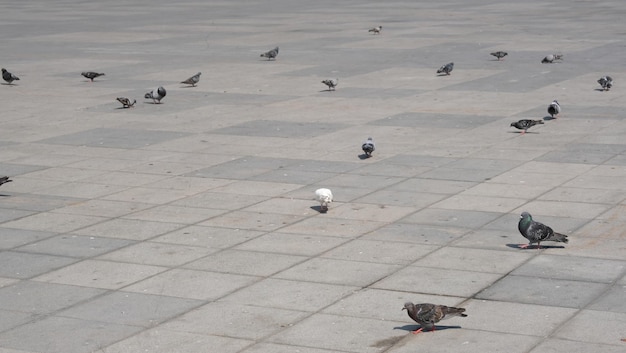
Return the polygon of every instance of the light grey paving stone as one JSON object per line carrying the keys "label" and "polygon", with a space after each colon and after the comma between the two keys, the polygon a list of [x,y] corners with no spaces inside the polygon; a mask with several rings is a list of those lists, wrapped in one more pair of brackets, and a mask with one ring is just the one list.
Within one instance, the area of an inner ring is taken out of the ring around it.
{"label": "light grey paving stone", "polygon": [[317,172],[283,169],[278,170],[273,170],[257,175],[251,176],[250,179],[254,180],[281,183],[309,184],[320,182],[324,180],[332,178],[334,174],[326,172]]}
{"label": "light grey paving stone", "polygon": [[10,249],[24,245],[33,242],[47,238],[53,237],[57,233],[38,231],[34,231],[18,229],[0,228],[0,232],[2,233],[2,237],[0,237],[0,249]]}
{"label": "light grey paving stone", "polygon": [[623,343],[620,341],[614,342],[607,342],[608,344],[593,343],[589,342],[584,342],[577,340],[572,340],[553,338],[551,338],[546,340],[530,351],[532,353],[553,353],[565,351],[572,353],[600,352],[613,353],[619,353],[623,351]]}
{"label": "light grey paving stone", "polygon": [[3,208],[0,208],[0,222],[5,222],[15,220],[32,215],[36,213],[35,211],[23,210],[19,210]]}
{"label": "light grey paving stone", "polygon": [[393,331],[393,327],[398,324],[397,322],[323,314],[315,314],[305,320],[271,337],[270,342],[293,345],[302,345],[316,348],[337,350],[345,352],[381,352],[388,348],[403,335],[403,332]]}
{"label": "light grey paving stone", "polygon": [[297,184],[254,181],[242,180],[220,187],[213,189],[213,191],[218,192],[251,195],[274,197],[282,195],[294,190],[299,189],[302,185]]}
{"label": "light grey paving stone", "polygon": [[134,240],[144,240],[184,227],[184,225],[176,223],[154,222],[139,220],[117,218],[75,231],[74,233],[89,236],[115,238]]}
{"label": "light grey paving stone", "polygon": [[361,235],[375,230],[385,225],[387,223],[377,221],[357,219],[352,219],[334,218],[332,213],[328,213],[322,216],[318,217],[307,218],[299,222],[284,227],[279,231],[286,233],[303,234],[325,236],[330,236],[346,238],[355,238]]}
{"label": "light grey paving stone", "polygon": [[594,153],[586,151],[582,152],[580,151],[576,152],[566,151],[552,151],[545,154],[537,159],[538,161],[553,162],[579,163],[584,164],[601,164],[614,157],[615,155],[611,154],[599,153]]}
{"label": "light grey paving stone", "polygon": [[182,228],[152,239],[150,241],[164,243],[184,245],[219,249],[228,248],[238,244],[246,242],[265,234],[265,232],[254,231],[238,229],[198,226],[194,226],[196,225]]}
{"label": "light grey paving stone", "polygon": [[256,120],[237,125],[211,131],[212,133],[217,134],[253,136],[277,137],[292,138],[314,137],[337,131],[347,126],[339,123],[298,123],[275,120]]}
{"label": "light grey paving stone", "polygon": [[605,291],[609,285],[595,282],[571,281],[559,279],[544,278],[510,275],[508,275],[479,293],[475,297],[478,299],[497,300],[549,306],[555,306],[571,308],[582,308]]}
{"label": "light grey paving stone", "polygon": [[413,223],[405,223],[395,222],[368,233],[362,238],[366,239],[388,241],[394,241],[434,245],[446,245],[455,239],[459,238],[469,230],[463,228],[445,227],[425,226],[420,224],[419,226]]}
{"label": "light grey paving stone", "polygon": [[[34,314],[26,313],[10,310],[0,310],[0,314],[2,318],[0,321],[0,331],[6,331],[16,327],[20,326],[36,319],[36,317]],[[0,352],[2,352],[1,348]]]}
{"label": "light grey paving stone", "polygon": [[124,292],[113,292],[99,297],[84,303],[79,304],[58,313],[59,316],[68,317],[90,321],[95,321],[116,324],[148,327],[152,327],[171,318],[179,315],[201,305],[203,301],[184,298],[177,298],[166,296]]}
{"label": "light grey paving stone", "polygon": [[261,213],[266,212],[270,212],[278,214],[301,216],[311,216],[319,214],[318,209],[314,209],[310,200],[303,200],[285,197],[280,197],[276,198],[272,198],[243,209],[241,211],[250,212],[256,212]]}
{"label": "light grey paving stone", "polygon": [[104,238],[100,237],[92,237],[76,235],[58,235],[42,240],[33,242],[29,244],[16,249],[23,252],[72,257],[85,258],[96,256],[105,253],[133,244],[132,240]]}
{"label": "light grey paving stone", "polygon": [[294,348],[297,349],[298,353],[325,353],[333,352],[337,351],[333,349],[329,350],[308,347],[296,346],[289,344],[280,344],[264,343],[260,343],[249,347],[242,351],[246,353],[286,353],[293,352]]}
{"label": "light grey paving stone", "polygon": [[423,224],[442,227],[455,227],[471,229],[476,229],[488,223],[501,216],[501,213],[480,211],[460,210],[452,210],[428,208],[417,212],[402,219],[402,222],[419,224],[423,226]]}
{"label": "light grey paving stone", "polygon": [[136,219],[146,221],[162,222],[188,224],[193,224],[199,222],[227,213],[227,210],[211,209],[169,205],[159,205],[148,209],[142,210],[126,215],[125,218],[130,219]]}
{"label": "light grey paving stone", "polygon": [[499,119],[498,117],[467,115],[439,114],[416,113],[402,113],[372,122],[369,124],[386,126],[389,125],[394,126],[417,127],[424,126],[440,128],[457,129],[464,129],[492,122]]}
{"label": "light grey paving stone", "polygon": [[492,273],[507,274],[525,263],[533,255],[526,253],[512,253],[509,251],[505,251],[481,249],[475,249],[455,247],[448,246],[437,250],[416,261],[412,265],[423,267],[429,267],[441,269],[448,269],[472,271],[488,273]]}
{"label": "light grey paving stone", "polygon": [[3,227],[40,231],[48,231],[61,233],[68,232],[99,223],[108,219],[104,217],[66,214],[52,213],[46,212],[48,213],[38,213],[15,220],[3,223]]}
{"label": "light grey paving stone", "polygon": [[[607,312],[603,311],[586,310],[582,310],[571,320],[566,323],[554,336],[560,338],[593,343],[606,344],[613,344],[624,338],[623,326],[626,321],[626,313]],[[599,324],[596,325],[590,325],[590,322]]]}
{"label": "light grey paving stone", "polygon": [[[51,316],[35,322],[20,326],[12,330],[0,333],[0,337],[4,346],[22,351],[43,352],[49,353],[61,351],[71,353],[89,353],[137,333],[144,328],[136,326],[122,325],[92,321],[88,321],[69,318]],[[31,337],[39,337],[35,340]]]}
{"label": "light grey paving stone", "polygon": [[498,274],[435,268],[411,266],[400,270],[373,284],[373,288],[410,292],[424,294],[432,294],[448,296],[466,297],[470,297],[474,295],[498,280],[502,276]]}
{"label": "light grey paving stone", "polygon": [[218,250],[202,247],[195,247],[183,245],[160,243],[145,241],[124,247],[120,249],[112,251],[98,257],[99,260],[106,260],[115,262],[172,267],[178,266],[195,260],[215,252]]}
{"label": "light grey paving stone", "polygon": [[268,276],[293,266],[298,263],[305,261],[308,257],[271,253],[236,250],[225,250],[184,265],[185,268],[226,273],[247,275],[254,276]]}
{"label": "light grey paving stone", "polygon": [[234,247],[234,249],[254,251],[279,253],[292,255],[315,256],[338,246],[346,242],[346,240],[338,237],[309,235],[310,234],[295,234],[289,233],[271,232]]}
{"label": "light grey paving stone", "polygon": [[611,283],[620,278],[626,267],[626,261],[615,261],[585,257],[546,255],[541,255],[533,258],[528,262],[515,269],[511,274],[535,277],[539,277],[553,279],[562,279],[574,281],[584,281],[606,283]]}
{"label": "light grey paving stone", "polygon": [[380,190],[355,200],[353,201],[357,203],[372,203],[386,205],[390,205],[408,207],[412,207],[418,209],[424,208],[434,204],[447,196],[443,194],[439,194],[422,192],[412,192],[404,190]]}
{"label": "light grey paving stone", "polygon": [[421,178],[412,178],[389,187],[392,190],[408,191],[417,192],[425,192],[443,194],[455,194],[473,187],[477,183],[469,181],[443,180]]}
{"label": "light grey paving stone", "polygon": [[137,148],[162,142],[185,136],[186,134],[180,132],[130,129],[99,128],[79,132],[42,140],[40,143],[51,144],[56,144],[97,147],[118,148]]}
{"label": "light grey paving stone", "polygon": [[576,188],[560,187],[544,194],[539,197],[538,200],[563,201],[610,204],[616,204],[622,201],[626,198],[626,192],[613,191],[581,188]]}
{"label": "light grey paving stone", "polygon": [[473,248],[489,250],[494,250],[512,252],[520,252],[519,245],[524,240],[517,230],[518,229],[510,229],[506,231],[502,230],[492,230],[481,229],[469,232],[451,243],[451,245],[466,248]]}
{"label": "light grey paving stone", "polygon": [[267,200],[268,196],[249,195],[233,193],[211,192],[202,192],[173,202],[172,205],[180,206],[204,208],[213,208],[225,210],[238,210],[251,205]]}
{"label": "light grey paving stone", "polygon": [[[283,330],[306,317],[309,313],[298,311],[253,306],[242,303],[212,302],[162,324],[160,328],[178,332],[216,335],[218,336],[253,340],[257,340]],[[216,326],[216,322],[221,323]]]}
{"label": "light grey paving stone", "polygon": [[504,213],[509,212],[527,203],[527,200],[520,198],[510,198],[490,196],[468,195],[454,195],[432,205],[432,208],[455,210],[484,211],[489,212],[497,212]]}
{"label": "light grey paving stone", "polygon": [[330,208],[328,212],[332,212],[332,216],[343,219],[352,219],[369,220],[381,222],[392,222],[402,218],[407,215],[412,213],[417,210],[411,207],[407,207],[379,204],[351,203],[346,203]]}
{"label": "light grey paving stone", "polygon": [[337,285],[286,280],[267,278],[238,291],[222,299],[223,301],[242,304],[291,310],[315,312],[327,306],[357,290],[358,287],[342,285]]}
{"label": "light grey paving stone", "polygon": [[[31,281],[21,281],[11,285],[0,288],[0,307],[4,310],[16,311],[38,315],[49,314],[76,304],[94,298],[106,292],[102,289],[88,288],[84,287]],[[46,293],[46,300],[41,300],[41,293]]]}
{"label": "light grey paving stone", "polygon": [[626,313],[626,301],[623,300],[626,293],[626,285],[622,284],[616,283],[605,293],[601,297],[597,299],[586,308],[599,311],[615,312]]}
{"label": "light grey paving stone", "polygon": [[37,211],[42,212],[64,207],[71,204],[82,201],[83,200],[79,198],[63,197],[37,194],[21,194],[17,195],[11,195],[11,197],[0,197],[0,205],[4,208],[27,210]]}
{"label": "light grey paving stone", "polygon": [[390,264],[405,265],[409,264],[425,256],[438,248],[432,245],[426,245],[410,243],[395,242],[355,239],[337,247],[321,255],[321,257],[343,260]]}
{"label": "light grey paving stone", "polygon": [[260,212],[253,212],[235,211],[214,217],[206,221],[199,223],[201,226],[222,227],[234,229],[240,229],[258,231],[274,231],[299,221],[305,218],[305,216],[299,215],[285,215]]}
{"label": "light grey paving stone", "polygon": [[40,254],[36,254],[14,251],[4,251],[0,253],[0,263],[4,264],[0,269],[0,276],[9,278],[24,279],[30,278],[68,265],[79,260],[69,257]]}
{"label": "light grey paving stone", "polygon": [[142,332],[106,347],[102,352],[111,353],[125,353],[130,350],[135,351],[144,351],[148,350],[155,353],[170,353],[175,351],[182,352],[202,351],[209,347],[223,353],[235,353],[252,344],[252,341],[227,337],[197,333],[177,332],[156,327]]}
{"label": "light grey paving stone", "polygon": [[2,170],[2,174],[9,176],[13,179],[18,176],[30,173],[41,170],[44,170],[48,167],[40,165],[17,164],[11,163],[0,163],[0,170]]}

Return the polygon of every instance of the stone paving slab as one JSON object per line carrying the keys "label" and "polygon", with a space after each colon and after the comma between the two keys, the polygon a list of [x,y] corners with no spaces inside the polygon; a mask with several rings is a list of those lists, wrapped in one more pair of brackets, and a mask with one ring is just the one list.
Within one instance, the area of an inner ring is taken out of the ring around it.
{"label": "stone paving slab", "polygon": [[[9,175],[14,181],[0,186],[0,353],[232,352],[317,353],[340,352],[623,352],[626,327],[626,168],[623,17],[626,7],[623,1],[496,2],[483,0],[404,1],[234,1],[222,2],[141,0],[130,3],[118,0],[49,2],[8,0],[0,3],[2,66],[21,78],[12,85],[0,83],[0,176]],[[406,300],[464,307],[468,316],[439,322],[435,333],[409,334],[420,326],[400,310]],[[544,243],[545,249],[519,249],[525,241],[516,228],[522,210],[569,237],[569,244]],[[321,213],[313,191],[322,187],[331,188],[335,198],[327,213]],[[523,135],[509,124],[515,120],[545,119]],[[142,96],[160,85],[168,89],[161,105]],[[369,135],[378,145],[371,159],[364,156],[360,146]],[[610,92],[601,91],[596,79],[609,74],[616,80]],[[545,109],[556,98],[564,110],[553,120]],[[452,75],[436,75],[436,69],[448,62],[456,63]],[[123,109],[115,98],[123,96],[138,100],[133,108]],[[196,88],[179,83],[197,72],[203,72]],[[107,73],[91,82],[79,74],[87,69]],[[541,65],[544,55],[565,54],[562,62]],[[281,50],[275,61],[258,55],[278,45]],[[339,78],[337,89],[330,92],[320,80]],[[499,49],[510,53],[500,62],[488,54]],[[381,35],[366,31],[382,24]]]}

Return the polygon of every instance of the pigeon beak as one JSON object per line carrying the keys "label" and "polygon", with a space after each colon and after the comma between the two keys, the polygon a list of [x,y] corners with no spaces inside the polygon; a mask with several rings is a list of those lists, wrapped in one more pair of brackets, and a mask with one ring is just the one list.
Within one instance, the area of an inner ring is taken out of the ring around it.
{"label": "pigeon beak", "polygon": [[402,311],[406,309],[406,307],[404,307],[400,310]]}

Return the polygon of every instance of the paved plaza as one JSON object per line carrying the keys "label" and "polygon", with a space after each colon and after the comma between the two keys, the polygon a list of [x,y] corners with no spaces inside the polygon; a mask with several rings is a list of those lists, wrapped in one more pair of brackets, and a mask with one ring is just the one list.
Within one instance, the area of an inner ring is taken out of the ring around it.
{"label": "paved plaza", "polygon": [[[625,352],[626,340],[626,1],[588,1],[402,0],[130,1],[29,1],[7,0],[0,3],[0,65],[20,78],[11,85],[0,83],[0,172],[14,181],[0,186],[0,353],[353,353],[465,352],[546,353]],[[420,326],[401,311],[406,301],[464,307],[468,315],[439,322],[436,332],[410,334]],[[518,247],[527,242],[516,229],[522,211],[569,237],[569,243],[543,243],[544,249]],[[335,200],[323,214],[313,192],[321,187],[332,189]],[[546,119],[523,135],[509,124],[520,119]],[[378,147],[371,158],[364,157],[360,144],[370,135]],[[143,94],[162,85],[168,92],[160,105]],[[614,77],[614,87],[605,93],[596,82],[604,74]],[[564,110],[553,120],[545,110],[554,98]],[[179,83],[198,72],[203,72],[196,88]],[[277,45],[281,49],[275,61],[259,56]],[[454,61],[452,75],[436,75],[437,68]],[[134,107],[123,110],[117,96],[138,100]],[[92,82],[80,75],[83,70],[106,73]],[[541,64],[547,54],[564,54],[563,61]],[[324,79],[338,79],[337,91],[328,91]],[[509,55],[499,61],[489,53],[504,49]],[[382,24],[380,35],[367,31]]]}

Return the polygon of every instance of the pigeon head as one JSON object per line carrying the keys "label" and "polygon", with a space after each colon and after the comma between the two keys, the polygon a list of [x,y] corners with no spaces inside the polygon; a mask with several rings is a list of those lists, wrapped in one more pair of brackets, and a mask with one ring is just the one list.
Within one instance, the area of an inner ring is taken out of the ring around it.
{"label": "pigeon head", "polygon": [[403,308],[400,310],[407,310],[407,311],[414,307],[414,304],[411,302],[405,302]]}
{"label": "pigeon head", "polygon": [[520,217],[522,219],[532,219],[532,216],[527,212],[523,212]]}

